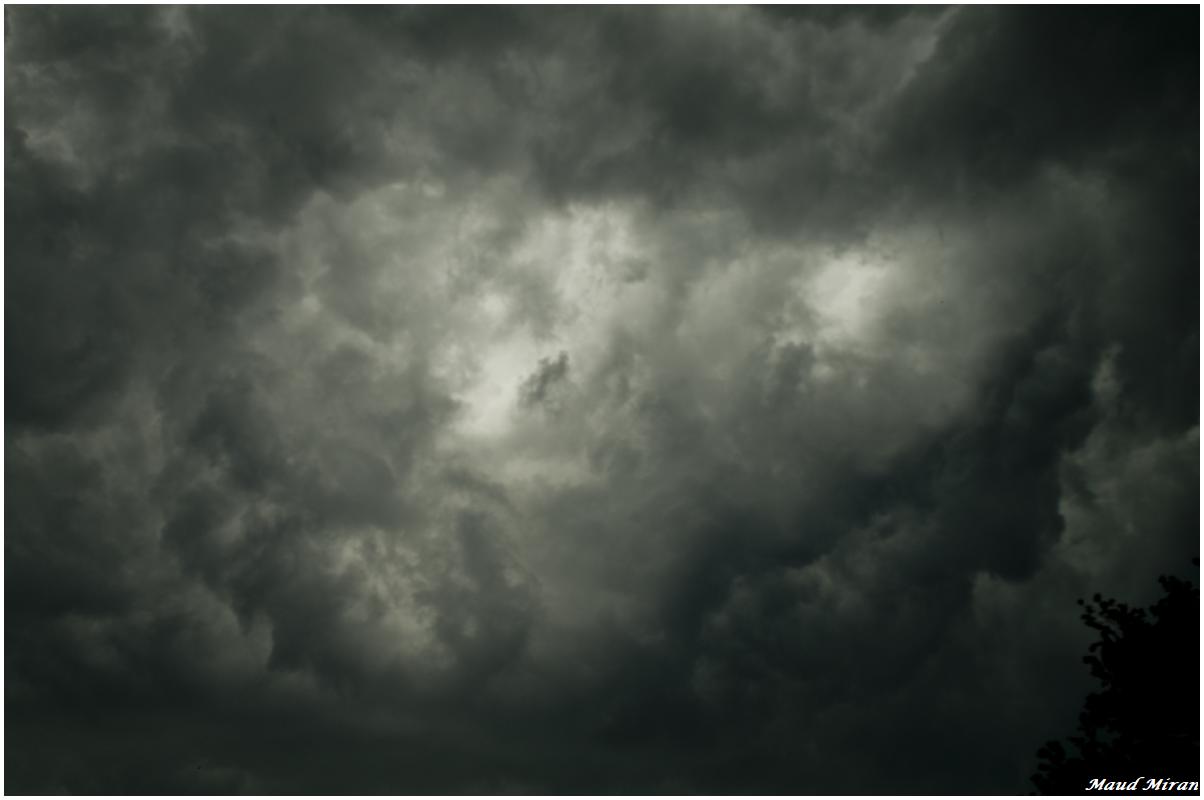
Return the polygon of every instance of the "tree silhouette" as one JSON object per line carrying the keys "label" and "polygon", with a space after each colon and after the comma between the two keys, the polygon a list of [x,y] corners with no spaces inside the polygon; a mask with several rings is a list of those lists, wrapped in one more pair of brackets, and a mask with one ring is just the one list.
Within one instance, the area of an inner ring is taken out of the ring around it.
{"label": "tree silhouette", "polygon": [[1128,782],[1141,779],[1137,791],[1165,791],[1167,787],[1147,786],[1147,780],[1200,781],[1200,661],[1200,591],[1193,583],[1171,576],[1161,576],[1164,596],[1148,609],[1137,608],[1096,594],[1091,602],[1078,601],[1084,608],[1083,621],[1100,635],[1083,659],[1103,688],[1088,695],[1080,713],[1077,734],[1069,738],[1073,753],[1059,741],[1050,741],[1038,750],[1038,772],[1031,777],[1040,794],[1083,794],[1093,779]]}

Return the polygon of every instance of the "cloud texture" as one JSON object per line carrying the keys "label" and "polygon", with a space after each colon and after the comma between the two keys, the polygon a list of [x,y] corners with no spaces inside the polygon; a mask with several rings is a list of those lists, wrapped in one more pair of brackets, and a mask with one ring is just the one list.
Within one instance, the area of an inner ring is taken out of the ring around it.
{"label": "cloud texture", "polygon": [[1183,572],[1199,548],[1199,9],[899,8],[22,8],[6,8],[6,790],[13,792],[1025,792],[1037,745],[1070,729],[1087,686],[1075,597],[1097,590],[1146,601],[1159,571]]}

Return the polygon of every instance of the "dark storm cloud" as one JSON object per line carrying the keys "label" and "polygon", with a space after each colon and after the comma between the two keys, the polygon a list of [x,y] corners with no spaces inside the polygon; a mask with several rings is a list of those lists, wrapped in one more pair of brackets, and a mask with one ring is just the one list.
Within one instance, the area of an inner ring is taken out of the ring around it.
{"label": "dark storm cloud", "polygon": [[1100,590],[1143,601],[1160,571],[1181,571],[1198,549],[1198,10],[935,9],[247,9],[10,9],[6,11],[7,703],[11,792],[1023,792],[1037,744],[1071,726],[1085,686],[1075,596]]}
{"label": "dark storm cloud", "polygon": [[557,384],[565,380],[569,370],[568,354],[562,350],[555,360],[545,358],[540,360],[538,368],[520,387],[520,403],[525,406],[534,406],[543,403]]}

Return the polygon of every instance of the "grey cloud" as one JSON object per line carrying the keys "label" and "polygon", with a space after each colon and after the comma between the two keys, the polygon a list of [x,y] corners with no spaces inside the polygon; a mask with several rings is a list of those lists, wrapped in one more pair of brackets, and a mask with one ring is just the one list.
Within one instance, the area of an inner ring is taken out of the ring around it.
{"label": "grey cloud", "polygon": [[540,359],[539,365],[534,373],[524,381],[520,388],[520,404],[527,406],[534,406],[543,403],[557,384],[566,380],[569,370],[569,361],[567,352],[562,351],[554,360],[548,358]]}
{"label": "grey cloud", "polygon": [[1037,745],[1070,725],[1086,685],[1075,596],[1099,590],[1142,600],[1159,572],[1181,572],[1198,550],[1198,12],[1005,9],[231,9],[26,9],[6,10],[7,704],[10,792],[1024,792]]}

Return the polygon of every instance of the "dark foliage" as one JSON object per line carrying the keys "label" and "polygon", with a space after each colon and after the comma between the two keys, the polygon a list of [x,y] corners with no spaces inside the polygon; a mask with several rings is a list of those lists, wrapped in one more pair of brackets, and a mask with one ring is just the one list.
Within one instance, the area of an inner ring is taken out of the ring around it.
{"label": "dark foliage", "polygon": [[1040,763],[1032,781],[1041,794],[1082,794],[1092,779],[1128,782],[1143,778],[1139,790],[1145,790],[1147,780],[1199,781],[1200,769],[1199,709],[1200,697],[1200,588],[1176,577],[1161,576],[1164,596],[1148,609],[1137,608],[1096,594],[1090,603],[1082,601],[1084,622],[1100,634],[1083,659],[1102,688],[1088,695],[1080,714],[1077,734],[1069,739],[1073,752],[1060,741],[1047,742],[1038,752]]}

